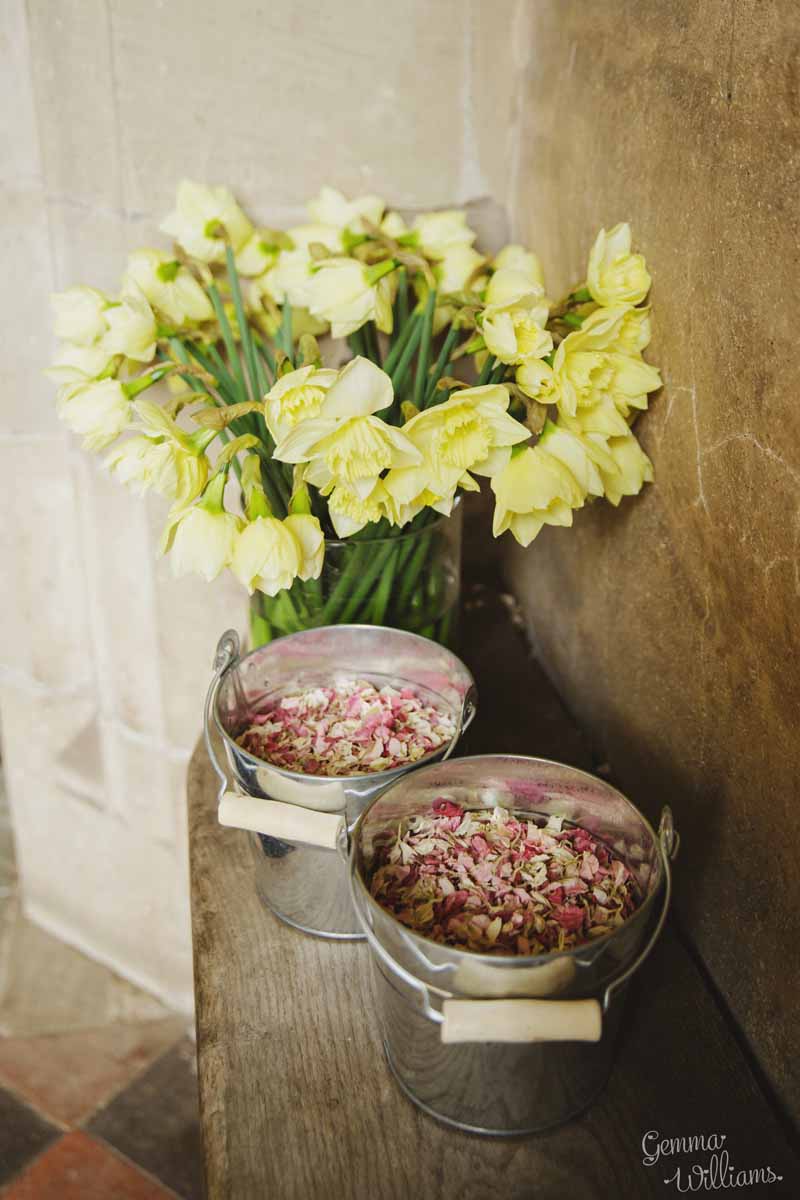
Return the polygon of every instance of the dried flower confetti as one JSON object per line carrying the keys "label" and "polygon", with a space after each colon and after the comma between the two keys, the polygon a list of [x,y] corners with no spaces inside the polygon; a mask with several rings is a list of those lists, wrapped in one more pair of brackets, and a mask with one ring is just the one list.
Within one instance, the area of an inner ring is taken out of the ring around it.
{"label": "dried flower confetti", "polygon": [[291,771],[320,776],[347,776],[377,772],[417,762],[453,738],[457,726],[451,714],[423,699],[413,688],[384,686],[379,689],[364,679],[338,681],[332,686],[317,686],[270,699],[267,709],[252,718],[251,726],[235,740],[246,750],[271,764]]}
{"label": "dried flower confetti", "polygon": [[371,895],[410,929],[437,942],[467,950],[498,955],[534,955],[569,949],[613,931],[638,907],[635,882],[628,867],[604,843],[580,826],[566,826],[562,818],[522,819],[505,809],[467,811],[453,801],[441,798],[433,803],[431,815],[411,817],[406,826],[377,837],[370,886]]}

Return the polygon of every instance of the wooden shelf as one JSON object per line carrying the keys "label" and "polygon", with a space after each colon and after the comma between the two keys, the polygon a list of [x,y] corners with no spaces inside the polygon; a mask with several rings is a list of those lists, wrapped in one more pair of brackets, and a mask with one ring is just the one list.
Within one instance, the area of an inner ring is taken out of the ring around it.
{"label": "wooden shelf", "polygon": [[[708,1158],[685,1153],[644,1167],[641,1140],[650,1129],[667,1138],[724,1133],[732,1165],[741,1168],[772,1166],[783,1182],[744,1194],[797,1195],[800,1173],[783,1128],[763,1096],[734,1035],[687,949],[669,928],[630,990],[616,1066],[607,1088],[590,1112],[556,1130],[528,1139],[491,1140],[451,1131],[419,1112],[399,1093],[384,1061],[374,1012],[367,948],[362,944],[334,944],[289,930],[264,909],[255,894],[248,834],[220,828],[215,817],[216,781],[202,745],[197,748],[189,772],[190,856],[200,1099],[209,1200],[490,1200],[559,1197],[639,1198],[679,1194],[665,1179]],[[537,754],[587,767],[587,748],[529,651],[510,607],[489,587],[474,586],[467,597],[463,652],[478,680],[481,707],[466,749],[471,753],[498,750]]]}

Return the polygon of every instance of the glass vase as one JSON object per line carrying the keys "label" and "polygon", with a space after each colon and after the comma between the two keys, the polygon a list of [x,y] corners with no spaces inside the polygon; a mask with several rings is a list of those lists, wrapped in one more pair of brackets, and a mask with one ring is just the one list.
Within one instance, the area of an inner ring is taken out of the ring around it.
{"label": "glass vase", "polygon": [[271,597],[256,591],[250,599],[251,644],[253,648],[284,635],[308,628],[334,624],[363,624],[386,625],[415,632],[451,647],[456,639],[460,585],[462,516],[459,502],[450,517],[441,517],[413,531],[399,531],[395,536],[326,541],[322,574],[317,580],[295,580],[292,586]]}

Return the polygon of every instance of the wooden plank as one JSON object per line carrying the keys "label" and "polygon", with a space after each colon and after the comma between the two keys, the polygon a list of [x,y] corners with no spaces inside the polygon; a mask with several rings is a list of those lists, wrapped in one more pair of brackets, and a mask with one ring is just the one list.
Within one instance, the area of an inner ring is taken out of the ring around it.
{"label": "wooden plank", "polygon": [[[769,1195],[796,1194],[799,1165],[693,961],[674,934],[667,934],[631,990],[616,1069],[604,1094],[589,1112],[564,1127],[531,1139],[488,1140],[449,1130],[423,1115],[400,1094],[385,1066],[373,1006],[372,979],[364,944],[334,944],[289,930],[263,909],[254,891],[248,834],[218,827],[215,814],[216,784],[204,751],[199,746],[190,765],[189,790],[192,901],[200,1092],[209,1200],[317,1200],[388,1200],[416,1196],[438,1200],[564,1196],[579,1188],[582,1197],[640,1198],[675,1194],[675,1185],[663,1183],[679,1165],[686,1171],[703,1155],[681,1155],[646,1168],[642,1162],[641,1138],[651,1129],[666,1137],[721,1133],[736,1167],[772,1166],[784,1181],[769,1187]],[[473,738],[473,752],[494,735],[487,703],[494,700],[514,744],[501,747],[585,762],[586,749],[508,620],[499,634],[497,600],[486,593],[485,606],[468,613],[466,654],[477,673],[485,715]]]}

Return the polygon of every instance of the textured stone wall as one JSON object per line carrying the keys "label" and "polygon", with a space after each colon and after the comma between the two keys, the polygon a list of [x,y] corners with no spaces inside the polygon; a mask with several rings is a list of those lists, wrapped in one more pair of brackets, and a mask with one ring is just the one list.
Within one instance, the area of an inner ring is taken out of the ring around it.
{"label": "textured stone wall", "polygon": [[784,1101],[800,1110],[800,1074],[796,1050],[797,994],[800,986],[798,809],[800,426],[797,338],[800,9],[795,4],[761,0],[674,0],[669,5],[622,0],[591,4],[555,0],[532,5],[531,56],[515,217],[515,230],[541,250],[553,295],[580,278],[597,227],[628,219],[652,269],[655,334],[649,357],[662,367],[666,383],[637,429],[656,467],[656,485],[616,510],[598,505],[577,515],[574,530],[546,530],[527,552],[510,550],[505,561],[547,665],[631,796],[651,815],[668,800],[684,839],[677,874],[678,907],[685,926]]}
{"label": "textured stone wall", "polygon": [[25,903],[32,916],[177,1003],[190,1004],[191,988],[185,853],[184,767],[196,737],[214,642],[225,626],[242,623],[243,596],[232,582],[173,581],[154,548],[166,508],[157,500],[146,505],[107,480],[60,427],[54,414],[53,387],[39,374],[52,354],[48,294],[78,281],[114,289],[129,249],[153,242],[181,177],[229,184],[257,219],[269,224],[291,223],[325,181],[348,192],[383,191],[396,206],[415,209],[469,202],[475,222],[496,242],[508,225],[503,200],[512,187],[519,138],[518,53],[527,53],[524,4],[410,0],[382,7],[367,0],[198,3],[194,0],[9,0],[0,7],[0,157],[3,356],[0,365],[0,461],[5,497],[2,543],[4,610],[0,634],[0,720]]}

